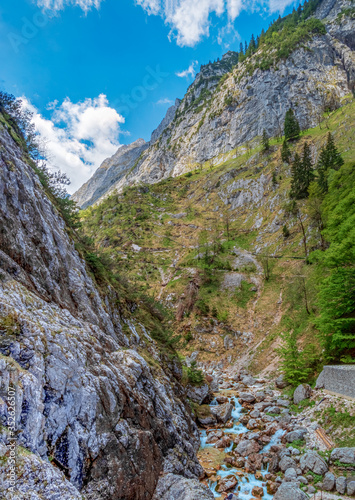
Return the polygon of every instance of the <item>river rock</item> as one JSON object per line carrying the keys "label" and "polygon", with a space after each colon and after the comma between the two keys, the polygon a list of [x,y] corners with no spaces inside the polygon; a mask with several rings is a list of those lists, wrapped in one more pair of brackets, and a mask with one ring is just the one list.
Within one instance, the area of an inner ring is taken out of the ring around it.
{"label": "river rock", "polygon": [[274,496],[274,500],[307,500],[307,495],[298,487],[297,483],[287,482],[283,482],[280,486],[275,495]]}
{"label": "river rock", "polygon": [[324,477],[323,480],[323,489],[326,491],[331,491],[334,489],[335,483],[335,477],[333,473],[329,472],[327,472]]}
{"label": "river rock", "polygon": [[254,403],[256,399],[255,395],[250,393],[248,393],[242,392],[244,393],[240,393],[239,399],[241,402]]}
{"label": "river rock", "polygon": [[347,494],[350,496],[355,495],[355,477],[351,477],[347,479]]}
{"label": "river rock", "polygon": [[221,493],[226,492],[232,489],[233,489],[237,486],[238,482],[235,476],[231,475],[229,475],[219,481],[216,490]]}
{"label": "river rock", "polygon": [[258,453],[261,449],[259,444],[256,441],[252,440],[242,440],[237,446],[236,450],[237,452],[238,453],[244,457],[248,456],[253,453]]}
{"label": "river rock", "polygon": [[286,388],[289,384],[288,383],[285,379],[284,375],[280,375],[275,381],[275,384],[277,388],[282,389]]}
{"label": "river rock", "polygon": [[205,486],[196,479],[190,479],[170,473],[160,478],[154,495],[152,500],[213,500],[214,498],[213,493]]}
{"label": "river rock", "polygon": [[256,379],[255,379],[251,376],[248,375],[241,378],[241,382],[246,386],[248,387],[252,386],[256,383]]}
{"label": "river rock", "polygon": [[262,498],[263,494],[263,488],[258,486],[255,486],[252,490],[252,494],[253,496],[258,498]]}
{"label": "river rock", "polygon": [[355,465],[355,447],[351,448],[349,447],[347,448],[336,448],[332,451],[331,455],[331,459],[332,461],[339,460],[340,463]]}
{"label": "river rock", "polygon": [[211,406],[210,409],[211,413],[215,415],[217,419],[217,421],[222,423],[225,424],[231,417],[232,412],[233,408],[232,404],[228,403],[226,403],[221,405]]}
{"label": "river rock", "polygon": [[312,393],[312,388],[307,384],[302,384],[297,387],[294,393],[293,398],[294,404],[298,404],[302,401],[306,399],[309,399]]}
{"label": "river rock", "polygon": [[345,477],[343,476],[338,476],[340,477],[336,478],[336,491],[340,494],[345,494],[346,490],[346,483],[347,481]]}
{"label": "river rock", "polygon": [[305,429],[298,429],[288,433],[285,437],[286,441],[289,443],[291,443],[295,441],[304,439],[305,435],[307,434],[307,430]]}
{"label": "river rock", "polygon": [[279,464],[281,471],[285,472],[287,469],[292,468],[296,469],[297,466],[296,463],[291,457],[287,456],[283,456]]}
{"label": "river rock", "polygon": [[309,451],[301,457],[300,462],[300,466],[303,471],[309,470],[319,475],[324,475],[328,471],[328,467],[326,463],[322,457],[318,453],[314,451]]}
{"label": "river rock", "polygon": [[295,468],[291,467],[286,470],[285,473],[284,477],[285,481],[290,482],[296,481],[297,479],[297,472]]}

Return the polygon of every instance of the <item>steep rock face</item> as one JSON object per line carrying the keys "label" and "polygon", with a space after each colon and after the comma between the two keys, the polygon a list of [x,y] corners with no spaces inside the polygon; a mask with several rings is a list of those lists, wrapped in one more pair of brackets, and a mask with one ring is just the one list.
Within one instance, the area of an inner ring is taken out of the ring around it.
{"label": "steep rock face", "polygon": [[93,204],[108,191],[125,175],[132,169],[139,158],[149,145],[143,139],[139,139],[132,144],[120,147],[116,153],[111,157],[105,160],[90,179],[73,195],[73,199],[83,208]]}
{"label": "steep rock face", "polygon": [[[0,406],[0,450],[5,471],[9,469],[4,446],[10,439],[8,428],[9,419],[8,390],[10,382],[16,389],[16,433],[19,452],[17,490],[11,493],[6,473],[0,479],[0,495],[10,498],[50,498],[51,491],[61,490],[65,499],[80,499],[82,493],[86,499],[151,499],[159,477],[163,471],[194,478],[202,472],[195,455],[199,442],[198,432],[189,410],[182,402],[183,392],[178,380],[181,375],[179,365],[164,358],[144,327],[123,319],[107,297],[102,299],[66,231],[62,220],[44,192],[39,181],[17,145],[4,126],[0,124],[1,157],[0,174],[1,227],[0,234]],[[53,464],[65,474],[65,478]]]}
{"label": "steep rock face", "polygon": [[180,99],[176,99],[175,104],[168,108],[168,109],[164,118],[157,128],[152,132],[151,137],[150,143],[152,144],[159,139],[159,138],[166,127],[170,125],[174,118],[181,101]]}
{"label": "steep rock face", "polygon": [[[210,65],[203,68],[181,102],[172,122],[163,132],[160,138],[145,151],[134,169],[116,183],[115,189],[120,190],[126,185],[131,185],[138,182],[153,183],[170,176],[176,176],[195,168],[199,163],[216,158],[261,135],[264,128],[269,136],[282,135],[285,112],[292,107],[303,129],[315,126],[326,108],[340,106],[341,99],[353,90],[355,78],[354,19],[343,11],[352,5],[349,0],[324,0],[315,15],[326,25],[327,34],[316,36],[299,46],[286,60],[282,59],[267,71],[256,68],[250,73],[250,69],[260,56],[258,52],[250,59],[228,70]],[[225,73],[225,79],[219,79]]]}

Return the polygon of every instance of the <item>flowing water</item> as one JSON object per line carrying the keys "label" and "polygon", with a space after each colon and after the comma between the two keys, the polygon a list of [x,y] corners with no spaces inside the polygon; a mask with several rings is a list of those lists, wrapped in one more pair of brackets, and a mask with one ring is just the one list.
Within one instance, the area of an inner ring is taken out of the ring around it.
{"label": "flowing water", "polygon": [[[255,486],[262,487],[264,492],[263,496],[263,500],[268,500],[274,497],[267,492],[264,480],[256,479],[254,474],[249,474],[239,475],[244,470],[231,467],[223,464],[216,475],[222,478],[229,476],[233,476],[237,478],[238,482],[237,486],[232,490],[228,491],[228,494],[233,492],[237,494],[239,499],[244,500],[249,500],[253,498],[252,491]],[[242,406],[239,402],[237,397],[233,395],[228,397],[229,402],[235,407],[232,412],[233,428],[228,428],[220,427],[213,430],[217,431],[221,430],[226,434],[240,434],[249,432],[245,426],[239,422],[242,410]],[[271,446],[279,444],[282,436],[285,431],[279,429],[272,437],[270,442],[266,445],[260,453],[264,453],[270,450]],[[200,430],[201,442],[201,450],[209,447],[213,448],[215,444],[207,444],[207,434],[206,430]],[[217,481],[208,480],[208,485],[215,498],[218,498],[222,495],[216,491]],[[233,440],[229,447],[224,449],[225,454],[231,452],[233,448]],[[262,476],[268,473],[267,468],[261,471]],[[212,400],[210,406],[217,405],[216,400]]]}

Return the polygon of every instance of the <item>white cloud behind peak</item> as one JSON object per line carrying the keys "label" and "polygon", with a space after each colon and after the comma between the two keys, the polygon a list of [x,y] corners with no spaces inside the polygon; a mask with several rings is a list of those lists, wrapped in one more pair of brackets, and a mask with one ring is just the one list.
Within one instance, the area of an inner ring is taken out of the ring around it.
{"label": "white cloud behind peak", "polygon": [[68,190],[71,194],[78,189],[94,172],[106,158],[112,156],[120,146],[119,140],[120,126],[124,122],[124,118],[114,109],[110,107],[106,96],[102,94],[95,98],[88,98],[81,102],[74,103],[68,98],[64,100],[62,104],[50,103],[51,120],[44,117],[23,97],[24,105],[33,112],[33,121],[40,138],[45,145],[49,166],[66,173],[72,182]]}
{"label": "white cloud behind peak", "polygon": [[176,74],[178,77],[183,78],[194,77],[196,73],[196,68],[198,64],[198,61],[193,61],[188,68],[180,72],[176,72]]}
{"label": "white cloud behind peak", "polygon": [[212,14],[219,16],[226,14],[228,24],[232,24],[243,10],[251,12],[261,9],[269,11],[270,13],[277,12],[283,13],[284,9],[295,1],[293,0],[253,0],[251,1],[241,0],[140,0],[135,0],[136,4],[141,6],[149,15],[160,15],[164,21],[171,29],[171,35],[175,35],[178,46],[195,46],[204,36],[208,36],[211,23]]}

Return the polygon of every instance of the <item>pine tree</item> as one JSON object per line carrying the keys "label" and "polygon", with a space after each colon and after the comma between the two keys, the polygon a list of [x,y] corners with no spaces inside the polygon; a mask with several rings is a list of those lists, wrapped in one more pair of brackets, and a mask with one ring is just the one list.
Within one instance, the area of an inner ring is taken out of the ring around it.
{"label": "pine tree", "polygon": [[297,152],[296,154],[291,168],[292,177],[291,184],[291,190],[290,197],[296,199],[303,199],[308,197],[308,190],[310,184],[314,178],[313,166],[310,147],[307,142],[304,145],[302,160]]}
{"label": "pine tree", "polygon": [[263,129],[262,140],[262,151],[265,152],[269,151],[270,148],[269,139],[265,129]]}
{"label": "pine tree", "polygon": [[300,157],[298,153],[296,153],[291,167],[291,177],[292,175],[291,184],[291,188],[290,197],[296,199],[300,199],[302,198],[301,193],[302,189],[301,185],[302,171],[302,162]]}
{"label": "pine tree", "polygon": [[254,34],[253,35],[252,33],[251,38],[249,45],[249,50],[252,54],[254,52],[256,48],[256,44]]}
{"label": "pine tree", "polygon": [[313,165],[310,146],[305,142],[303,150],[302,164],[301,179],[301,190],[302,198],[307,198],[309,194],[308,191],[310,183],[314,180],[314,174]]}
{"label": "pine tree", "polygon": [[292,109],[291,108],[286,112],[284,126],[284,130],[285,140],[295,140],[299,138],[300,132],[300,127],[298,122]]}
{"label": "pine tree", "polygon": [[283,143],[281,151],[281,155],[282,161],[289,164],[290,163],[291,155],[291,153],[287,142],[286,139]]}
{"label": "pine tree", "polygon": [[246,55],[246,53],[248,49],[248,44],[245,40],[245,47],[244,52]]}
{"label": "pine tree", "polygon": [[322,148],[318,161],[317,166],[318,178],[317,180],[319,185],[323,192],[328,192],[328,183],[327,179],[328,175],[330,169],[338,170],[342,166],[344,162],[342,156],[338,151],[331,133],[329,131],[326,146]]}
{"label": "pine tree", "polygon": [[239,55],[240,54],[242,54],[243,56],[244,52],[243,43],[240,43]]}

